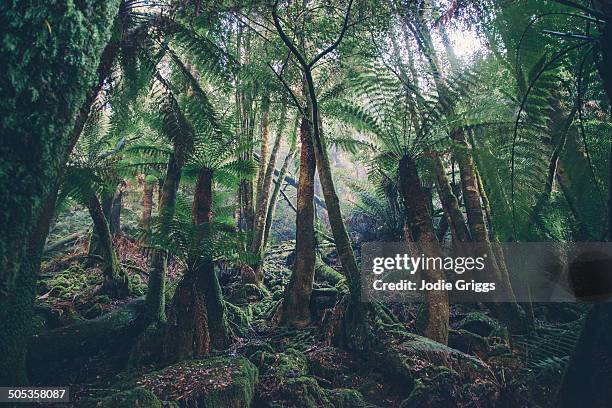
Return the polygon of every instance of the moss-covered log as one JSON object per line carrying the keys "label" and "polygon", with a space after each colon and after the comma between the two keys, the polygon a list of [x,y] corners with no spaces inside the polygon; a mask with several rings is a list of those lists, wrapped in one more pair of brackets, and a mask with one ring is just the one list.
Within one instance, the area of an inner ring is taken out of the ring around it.
{"label": "moss-covered log", "polygon": [[3,2],[0,6],[0,22],[4,28],[0,48],[0,70],[3,74],[0,83],[3,93],[0,103],[1,123],[0,154],[3,159],[0,168],[0,251],[3,266],[0,274],[0,383],[14,385],[25,383],[25,347],[33,301],[36,269],[23,268],[28,243],[45,200],[55,186],[75,120],[90,88],[95,81],[100,56],[110,37],[113,22],[118,12],[119,1],[86,0],[78,2],[59,0],[52,3],[28,2]]}
{"label": "moss-covered log", "polygon": [[68,370],[77,374],[79,370],[75,369],[71,364],[77,364],[80,359],[89,357],[94,354],[109,352],[121,354],[129,352],[129,340],[136,337],[139,329],[134,325],[139,315],[142,311],[144,302],[141,298],[117,310],[102,316],[97,319],[80,321],[71,325],[43,332],[33,336],[26,342],[28,350],[27,366],[31,377],[39,381],[48,381],[57,378],[56,370]]}

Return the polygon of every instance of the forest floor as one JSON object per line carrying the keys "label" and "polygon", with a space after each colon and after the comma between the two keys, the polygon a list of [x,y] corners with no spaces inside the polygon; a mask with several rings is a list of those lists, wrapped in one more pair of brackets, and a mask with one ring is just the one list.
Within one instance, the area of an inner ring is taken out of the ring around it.
{"label": "forest floor", "polygon": [[[311,303],[313,324],[304,330],[291,330],[275,325],[276,311],[291,273],[289,268],[294,243],[289,241],[272,248],[266,264],[265,288],[242,284],[237,270],[223,269],[219,271],[235,340],[229,350],[214,353],[205,359],[188,361],[168,366],[158,361],[161,351],[159,331],[153,328],[133,339],[121,331],[134,322],[141,306],[147,280],[147,260],[136,241],[119,237],[116,247],[122,263],[128,270],[134,289],[134,297],[118,301],[94,294],[101,281],[100,271],[94,266],[88,267],[84,244],[75,244],[69,252],[56,256],[44,263],[39,282],[35,322],[37,332],[30,343],[28,364],[31,381],[38,385],[70,385],[75,406],[128,407],[134,406],[263,407],[492,407],[551,406],[581,323],[582,310],[580,305],[538,305],[534,308],[536,329],[530,336],[509,338],[504,328],[478,305],[455,305],[451,311],[451,329],[448,347],[416,335],[420,306],[413,304],[374,305],[370,314],[370,329],[383,347],[383,353],[358,353],[339,346],[337,340],[345,286],[336,274],[318,271]],[[170,263],[168,301],[180,275],[181,265]],[[326,249],[321,255],[326,264],[338,268],[333,249]]]}

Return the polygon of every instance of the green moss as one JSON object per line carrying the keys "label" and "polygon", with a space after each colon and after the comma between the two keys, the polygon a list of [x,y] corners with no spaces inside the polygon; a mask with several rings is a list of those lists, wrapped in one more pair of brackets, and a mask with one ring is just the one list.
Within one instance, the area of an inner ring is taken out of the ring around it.
{"label": "green moss", "polygon": [[242,337],[246,336],[248,333],[252,318],[252,311],[250,305],[248,305],[241,307],[235,305],[229,302],[225,302],[226,307],[229,321],[233,332],[238,335]]}
{"label": "green moss", "polygon": [[327,391],[327,396],[331,404],[336,408],[364,408],[369,405],[364,401],[362,394],[358,391],[353,389],[340,388]]}
{"label": "green moss", "polygon": [[219,357],[209,359],[184,361],[143,377],[137,382],[147,388],[153,390],[160,399],[167,401],[175,401],[180,400],[187,406],[207,407],[212,408],[220,407],[235,408],[245,408],[250,406],[253,399],[258,378],[258,369],[246,358]]}
{"label": "green moss", "polygon": [[330,267],[321,260],[317,258],[317,263],[315,267],[315,277],[317,281],[325,281],[331,284],[331,285],[335,285],[339,283],[344,280],[344,276],[341,273]]}
{"label": "green moss", "polygon": [[28,1],[0,1],[3,29],[0,35],[0,88],[3,92],[0,102],[0,157],[0,256],[2,267],[0,276],[0,306],[0,383],[16,385],[25,383],[25,348],[29,334],[42,246],[30,249],[28,245],[44,203],[55,189],[59,173],[66,159],[66,152],[75,123],[75,119],[89,92],[96,83],[96,73],[102,52],[108,42],[119,7],[120,0],[57,0],[49,2]]}
{"label": "green moss", "polygon": [[[69,268],[53,276],[44,282],[46,287],[53,290],[53,299],[57,299],[65,301],[72,301],[75,297],[83,294],[83,292],[102,283],[101,275],[89,273],[79,266],[78,265],[74,265]],[[51,297],[46,299],[52,300]]]}
{"label": "green moss", "polygon": [[499,325],[496,321],[484,314],[480,312],[472,312],[467,315],[458,325],[458,329],[462,329],[476,334],[484,337],[492,335],[495,330],[496,332],[499,328]]}
{"label": "green moss", "polygon": [[306,376],[299,376],[301,377],[291,378],[286,381],[281,394],[284,400],[290,404],[288,404],[281,403],[280,406],[286,406],[291,405],[297,408],[315,408],[323,406],[331,406],[331,404],[324,389],[320,387],[316,380],[314,378]]}

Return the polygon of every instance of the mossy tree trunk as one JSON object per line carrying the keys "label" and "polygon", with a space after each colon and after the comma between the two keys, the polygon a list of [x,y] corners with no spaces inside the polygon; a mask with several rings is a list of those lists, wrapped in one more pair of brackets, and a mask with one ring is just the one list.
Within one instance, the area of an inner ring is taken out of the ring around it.
{"label": "mossy tree trunk", "polygon": [[315,249],[314,208],[314,182],[316,170],[316,162],[310,126],[307,118],[303,118],[300,129],[301,152],[300,157],[300,169],[297,193],[296,238],[296,255],[294,269],[289,284],[286,288],[282,306],[281,323],[286,326],[302,328],[310,324],[311,319],[310,312],[310,298],[314,280],[316,256]]}
{"label": "mossy tree trunk", "polygon": [[[506,299],[515,299],[503,256],[500,251],[495,251],[491,244],[484,216],[478,182],[477,170],[472,157],[472,151],[463,129],[452,129],[450,137],[458,144],[453,153],[459,167],[463,197],[467,218],[467,225],[472,242],[482,243],[482,250],[492,262],[492,266],[494,270],[494,277],[498,283],[499,292],[503,292]],[[422,25],[422,30],[416,34],[419,39],[418,43],[421,50],[426,56],[433,73],[434,80],[438,93],[443,97],[446,87],[442,74],[441,66],[432,39],[430,31],[426,25]],[[527,323],[524,312],[515,301],[501,303],[489,303],[491,308],[508,326],[510,331],[515,333],[524,332],[527,328]],[[444,43],[453,70],[458,70],[457,59],[449,42]],[[483,281],[492,277],[480,277]]]}
{"label": "mossy tree trunk", "polygon": [[102,259],[102,270],[104,278],[104,282],[101,291],[115,297],[121,298],[130,294],[130,282],[127,274],[121,267],[114,249],[112,237],[106,215],[105,215],[100,201],[96,195],[92,194],[87,204],[87,207],[97,232],[97,242]]}
{"label": "mossy tree trunk", "polygon": [[[190,265],[187,269],[176,290],[170,311],[164,344],[165,356],[171,360],[182,360],[192,358],[199,358],[208,354],[213,348],[220,349],[227,347],[231,341],[231,331],[228,324],[226,307],[223,300],[220,286],[214,271],[214,264],[211,254],[204,253],[195,265]],[[208,169],[200,169],[197,180],[192,211],[193,223],[201,228],[198,232],[202,235],[195,239],[208,239],[207,235],[210,231],[210,223],[213,217],[212,207],[213,199],[212,190],[213,172]]]}
{"label": "mossy tree trunk", "polygon": [[[80,2],[58,1],[50,5],[31,1],[17,2],[2,2],[0,6],[0,22],[4,28],[0,48],[0,70],[3,74],[0,80],[0,88],[5,91],[0,102],[1,122],[0,154],[3,158],[0,173],[0,255],[2,266],[0,273],[0,385],[19,385],[27,382],[25,370],[25,347],[30,325],[40,254],[53,214],[54,200],[49,200],[58,185],[58,177],[65,163],[66,152],[70,147],[75,123],[89,91],[95,81],[101,54],[109,39],[113,21],[118,11],[119,1],[84,0]],[[50,218],[37,222],[43,213],[51,213]]]}
{"label": "mossy tree trunk", "polygon": [[[119,221],[113,220],[113,211],[119,190],[118,187],[114,192],[109,189],[104,189],[100,201],[103,213],[113,238],[116,234],[115,230]],[[99,230],[99,224],[94,222],[89,239],[88,248],[88,257],[89,255],[88,263],[90,266],[98,263],[97,257],[104,257],[104,252],[105,250],[100,240],[100,235],[105,232]]]}
{"label": "mossy tree trunk", "polygon": [[[148,318],[154,322],[162,322],[166,320],[165,303],[165,290],[167,258],[167,253],[162,250],[158,250],[153,253],[151,260],[151,268],[145,302],[145,312]],[[165,177],[163,182],[159,199],[159,206],[160,228],[167,228],[174,214],[174,209],[181,176],[182,164],[182,160],[177,160],[176,147],[175,145],[175,152],[172,153],[169,160]],[[163,233],[169,233],[169,231],[160,231]]]}
{"label": "mossy tree trunk", "polygon": [[123,181],[115,192],[109,213],[109,225],[112,237],[115,237],[121,235],[121,214],[123,207],[123,201],[125,193],[125,185]]}
{"label": "mossy tree trunk", "polygon": [[[202,283],[198,285],[203,287],[206,303],[211,342],[212,347],[216,349],[222,349],[228,346],[231,342],[231,331],[228,324],[226,307],[224,302],[220,285],[216,274],[214,270],[214,265],[212,255],[204,253],[198,267],[193,272]],[[200,169],[198,176],[194,196],[193,208],[192,215],[194,224],[204,227],[203,233],[210,233],[210,224],[213,218],[213,192],[212,188],[213,178],[213,172],[208,169]],[[206,236],[202,236],[201,239],[210,239]]]}
{"label": "mossy tree trunk", "polygon": [[[434,228],[429,208],[427,195],[422,186],[415,161],[409,156],[404,156],[399,163],[399,184],[404,203],[406,215],[407,235],[406,239],[414,249],[428,257],[442,257],[442,252]],[[426,291],[425,296],[425,320],[423,332],[425,336],[443,344],[448,344],[449,314],[448,293],[444,291]],[[436,282],[444,278],[443,271],[438,269],[423,271],[422,279],[428,282]]]}

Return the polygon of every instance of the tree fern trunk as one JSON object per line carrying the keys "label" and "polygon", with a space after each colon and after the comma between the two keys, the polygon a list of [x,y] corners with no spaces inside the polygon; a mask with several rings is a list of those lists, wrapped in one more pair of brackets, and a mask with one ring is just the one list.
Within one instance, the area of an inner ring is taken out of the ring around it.
{"label": "tree fern trunk", "polygon": [[153,194],[155,186],[155,182],[147,181],[145,177],[144,185],[143,202],[143,210],[140,222],[140,227],[145,230],[149,229],[151,224],[151,220],[153,203]]}
{"label": "tree fern trunk", "polygon": [[[0,251],[2,262],[0,278],[0,384],[15,385],[26,383],[25,364],[26,337],[29,333],[36,279],[43,239],[32,238],[34,232],[46,237],[45,228],[37,230],[37,221],[57,185],[58,176],[64,164],[63,158],[70,144],[70,137],[77,116],[95,76],[101,53],[109,39],[113,20],[117,14],[119,1],[85,0],[77,3],[62,0],[49,5],[31,1],[19,2],[2,2],[0,6],[0,20],[4,29],[2,33],[0,71],[4,73],[0,81],[4,94],[0,106],[2,120],[0,146],[3,168],[0,174]],[[48,30],[31,29],[49,26]]]}
{"label": "tree fern trunk", "polygon": [[300,158],[300,169],[297,196],[296,237],[296,257],[293,271],[290,282],[286,289],[282,306],[282,312],[281,323],[287,326],[302,328],[310,324],[310,297],[314,280],[316,256],[315,252],[314,209],[314,181],[316,169],[316,162],[310,127],[307,118],[303,118],[300,130],[301,151]]}
{"label": "tree fern trunk", "polygon": [[[399,162],[399,183],[406,211],[406,220],[408,235],[405,240],[413,243],[418,251],[429,257],[441,257],[442,253],[435,232],[428,205],[426,192],[422,188],[415,161],[410,157],[405,155]],[[443,344],[448,344],[449,315],[448,293],[444,291],[428,291],[425,295],[425,320],[423,333],[427,337]],[[427,270],[427,275],[422,277],[425,281],[434,282],[444,279],[444,273],[440,270]]]}
{"label": "tree fern trunk", "polygon": [[[202,253],[203,258],[196,269],[188,272],[196,275],[195,280],[199,288],[203,289],[206,305],[206,311],[210,333],[211,344],[213,348],[222,349],[229,345],[231,341],[231,332],[227,320],[227,311],[222,296],[221,288],[217,277],[214,271],[214,266],[212,254]],[[192,214],[194,225],[203,225],[210,224],[213,218],[213,192],[212,188],[213,174],[211,170],[205,169],[200,169],[195,188]],[[198,238],[206,241],[209,237],[204,235]],[[204,229],[202,233],[209,233],[210,229]]]}

